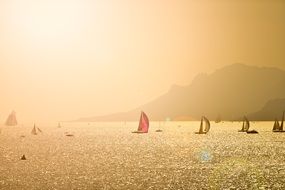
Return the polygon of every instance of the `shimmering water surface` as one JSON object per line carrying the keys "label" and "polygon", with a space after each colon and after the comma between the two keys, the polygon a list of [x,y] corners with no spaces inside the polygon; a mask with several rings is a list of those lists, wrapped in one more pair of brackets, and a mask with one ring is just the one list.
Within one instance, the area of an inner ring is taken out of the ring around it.
{"label": "shimmering water surface", "polygon": [[[253,122],[251,128],[258,130],[260,134],[249,134],[236,132],[241,128],[241,123],[226,122],[217,124],[213,123],[210,132],[206,135],[197,135],[193,133],[199,129],[199,122],[168,122],[161,126],[162,133],[155,132],[159,127],[159,123],[151,122],[150,132],[146,134],[134,134],[130,133],[137,128],[137,123],[128,123],[119,122],[115,123],[63,123],[63,128],[56,128],[57,124],[52,125],[40,126],[44,133],[36,136],[29,134],[33,126],[29,125],[14,127],[3,127],[0,136],[0,189],[7,189],[148,189],[285,189],[285,133],[271,133],[273,122]],[[24,153],[28,160],[19,160]],[[73,137],[67,137],[66,133],[73,134]]]}

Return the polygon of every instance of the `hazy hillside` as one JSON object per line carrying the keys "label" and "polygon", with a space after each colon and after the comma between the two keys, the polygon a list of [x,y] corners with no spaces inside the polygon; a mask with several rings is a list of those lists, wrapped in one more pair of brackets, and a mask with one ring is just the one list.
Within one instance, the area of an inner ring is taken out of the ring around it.
{"label": "hazy hillside", "polygon": [[137,108],[129,112],[116,114],[105,116],[79,119],[82,121],[91,121],[114,120],[118,121],[129,120],[137,120],[139,116],[140,111],[143,110],[147,113],[152,120],[163,120],[166,118],[172,118],[187,117],[195,119],[200,119],[201,115],[205,115],[214,120],[219,114],[225,120],[230,120],[235,119],[247,114],[256,112],[261,109],[268,101],[274,99],[285,98],[285,89],[281,87],[285,84],[285,71],[273,68],[264,68],[242,65],[244,64],[234,64],[218,70],[211,74],[200,74],[194,79],[190,85],[182,87],[183,86],[174,86],[164,95],[151,102]]}
{"label": "hazy hillside", "polygon": [[283,112],[284,110],[285,112],[285,99],[275,99],[277,100],[272,100],[267,103],[261,110],[255,113],[251,114],[248,115],[248,116],[250,120],[265,121],[271,120],[271,121],[275,119],[276,118],[279,120],[281,120]]}

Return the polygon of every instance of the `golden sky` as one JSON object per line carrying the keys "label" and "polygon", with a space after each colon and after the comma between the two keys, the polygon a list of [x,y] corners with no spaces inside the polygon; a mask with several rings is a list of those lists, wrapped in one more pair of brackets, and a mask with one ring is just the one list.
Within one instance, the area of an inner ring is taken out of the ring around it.
{"label": "golden sky", "polygon": [[0,122],[5,120],[10,111],[15,109],[21,122],[38,122],[75,119],[82,116],[92,116],[122,111],[127,111],[151,100],[168,91],[172,84],[186,85],[190,83],[194,76],[201,72],[211,72],[218,68],[234,63],[239,62],[250,65],[271,66],[285,69],[285,1],[270,0],[163,0],[26,0],[0,0],[0,84],[1,88],[0,99]]}

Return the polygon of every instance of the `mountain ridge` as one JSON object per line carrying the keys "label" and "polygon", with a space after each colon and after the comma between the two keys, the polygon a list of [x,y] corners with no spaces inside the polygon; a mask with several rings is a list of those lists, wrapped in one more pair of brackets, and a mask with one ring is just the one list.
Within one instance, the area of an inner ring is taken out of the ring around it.
{"label": "mountain ridge", "polygon": [[189,85],[184,86],[172,85],[168,92],[145,104],[127,112],[117,113],[103,116],[99,116],[86,118],[82,118],[76,121],[122,121],[137,120],[141,110],[145,111],[149,116],[151,120],[164,120],[167,118],[174,120],[177,118],[193,118],[193,120],[199,120],[202,115],[206,116],[211,120],[215,120],[218,115],[221,115],[223,120],[235,120],[242,117],[244,115],[249,115],[257,112],[263,108],[268,101],[281,98],[285,98],[285,89],[280,88],[277,94],[276,91],[276,87],[282,87],[282,84],[285,84],[285,71],[277,68],[269,67],[262,67],[250,66],[240,63],[236,63],[219,69],[209,74],[202,73],[196,76]]}

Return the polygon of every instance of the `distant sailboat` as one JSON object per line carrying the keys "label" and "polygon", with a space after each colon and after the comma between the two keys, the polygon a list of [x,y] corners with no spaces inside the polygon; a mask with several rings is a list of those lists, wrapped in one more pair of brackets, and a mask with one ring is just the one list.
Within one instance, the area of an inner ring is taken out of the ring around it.
{"label": "distant sailboat", "polygon": [[32,135],[37,135],[38,133],[42,133],[42,130],[40,128],[36,127],[35,123],[34,126],[31,132]]}
{"label": "distant sailboat", "polygon": [[24,154],[21,158],[21,160],[27,160]]}
{"label": "distant sailboat", "polygon": [[16,126],[18,124],[17,121],[16,117],[16,113],[17,112],[13,111],[12,112],[8,117],[5,123],[6,126]]}
{"label": "distant sailboat", "polygon": [[242,129],[237,132],[247,132],[248,131],[250,127],[250,123],[246,116],[244,116],[243,124]]}
{"label": "distant sailboat", "polygon": [[275,132],[279,131],[280,129],[280,125],[278,120],[277,119],[276,117],[272,131]]}
{"label": "distant sailboat", "polygon": [[285,112],[283,112],[282,121],[281,120],[281,125],[279,125],[279,122],[276,118],[273,128],[273,132],[285,132],[283,128],[284,128],[284,120]]}
{"label": "distant sailboat", "polygon": [[244,118],[243,125],[241,130],[238,131],[241,132],[246,132],[248,134],[258,134],[258,131],[254,130],[249,130],[250,126],[250,123],[247,117],[244,116]]}
{"label": "distant sailboat", "polygon": [[[202,116],[201,121],[199,132],[195,132],[195,134],[207,134],[209,132],[210,128],[210,121],[204,116]],[[205,123],[205,127],[204,129],[204,125]]]}
{"label": "distant sailboat", "polygon": [[158,129],[154,132],[163,132],[163,130],[161,128],[161,122],[159,120],[159,129]]}
{"label": "distant sailboat", "polygon": [[148,133],[149,125],[149,120],[147,116],[144,112],[141,112],[140,120],[139,123],[138,130],[131,133]]}

